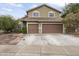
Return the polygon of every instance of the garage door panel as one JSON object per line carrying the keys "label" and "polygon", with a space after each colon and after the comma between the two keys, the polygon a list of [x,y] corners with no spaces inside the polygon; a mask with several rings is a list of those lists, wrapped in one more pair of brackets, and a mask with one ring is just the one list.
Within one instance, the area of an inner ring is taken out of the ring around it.
{"label": "garage door panel", "polygon": [[28,33],[38,33],[38,24],[28,24]]}
{"label": "garage door panel", "polygon": [[43,24],[42,27],[42,32],[45,33],[62,33],[63,29],[63,25],[61,24]]}

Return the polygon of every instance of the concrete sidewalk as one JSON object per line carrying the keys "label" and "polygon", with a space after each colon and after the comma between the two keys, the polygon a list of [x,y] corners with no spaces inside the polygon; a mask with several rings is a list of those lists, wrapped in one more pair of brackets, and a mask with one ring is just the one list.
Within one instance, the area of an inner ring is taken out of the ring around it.
{"label": "concrete sidewalk", "polygon": [[11,45],[7,45],[3,46],[0,46],[0,56],[64,56],[62,55],[67,56],[79,56],[79,46],[41,46],[35,45],[37,46],[33,45],[35,46],[31,45],[25,46]]}

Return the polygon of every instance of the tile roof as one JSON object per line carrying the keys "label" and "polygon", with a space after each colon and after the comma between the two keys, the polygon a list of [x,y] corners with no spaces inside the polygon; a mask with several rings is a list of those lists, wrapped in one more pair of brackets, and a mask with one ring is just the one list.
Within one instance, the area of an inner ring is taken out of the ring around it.
{"label": "tile roof", "polygon": [[30,17],[22,19],[22,21],[62,21],[62,18],[58,17],[57,18],[55,17],[51,18],[45,17],[35,17],[37,18],[33,17]]}

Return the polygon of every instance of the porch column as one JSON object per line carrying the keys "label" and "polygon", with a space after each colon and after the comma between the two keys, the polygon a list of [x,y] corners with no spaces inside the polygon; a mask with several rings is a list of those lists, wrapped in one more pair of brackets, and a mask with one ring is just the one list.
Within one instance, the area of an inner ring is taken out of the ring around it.
{"label": "porch column", "polygon": [[39,32],[41,35],[42,31],[42,25],[43,24],[39,23]]}
{"label": "porch column", "polygon": [[65,33],[65,28],[63,23],[63,33]]}
{"label": "porch column", "polygon": [[26,28],[28,34],[28,22],[26,22]]}

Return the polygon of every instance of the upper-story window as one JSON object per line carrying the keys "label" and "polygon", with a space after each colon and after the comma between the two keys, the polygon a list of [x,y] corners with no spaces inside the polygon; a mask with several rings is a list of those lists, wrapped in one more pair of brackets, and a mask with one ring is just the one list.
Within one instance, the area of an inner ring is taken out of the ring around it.
{"label": "upper-story window", "polygon": [[32,17],[39,17],[40,16],[40,12],[39,11],[35,11],[32,13]]}
{"label": "upper-story window", "polygon": [[54,17],[55,13],[51,11],[49,12],[48,13],[48,17]]}

